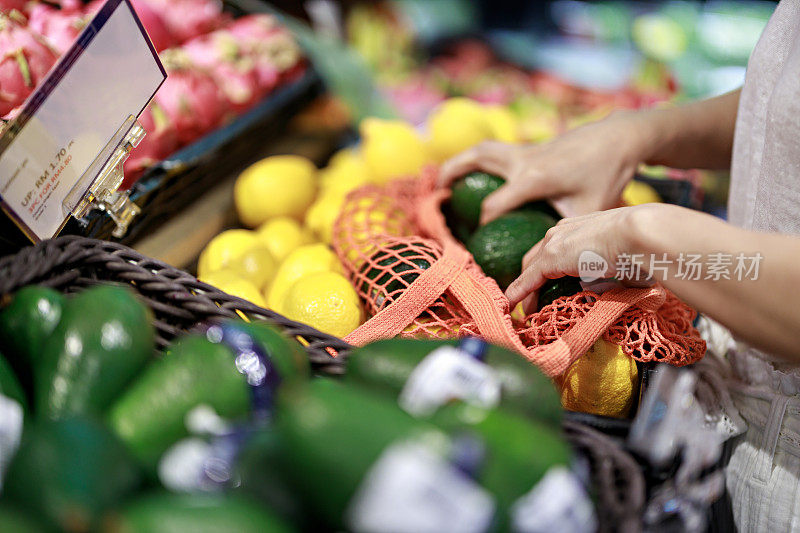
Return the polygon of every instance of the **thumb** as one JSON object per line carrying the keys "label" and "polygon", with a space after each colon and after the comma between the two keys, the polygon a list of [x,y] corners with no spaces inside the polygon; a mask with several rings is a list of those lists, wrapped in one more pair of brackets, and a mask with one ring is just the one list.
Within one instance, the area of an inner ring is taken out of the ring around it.
{"label": "thumb", "polygon": [[531,182],[529,180],[526,184],[525,178],[510,176],[506,183],[485,198],[482,203],[481,217],[480,221],[481,225],[485,224],[510,211],[530,201],[541,199],[545,195],[531,195]]}

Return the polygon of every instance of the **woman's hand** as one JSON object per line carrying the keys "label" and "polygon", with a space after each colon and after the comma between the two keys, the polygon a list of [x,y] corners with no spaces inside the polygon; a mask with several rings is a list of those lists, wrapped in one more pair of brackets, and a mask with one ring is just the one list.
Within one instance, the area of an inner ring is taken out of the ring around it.
{"label": "woman's hand", "polygon": [[[535,310],[531,305],[536,302],[537,291],[547,280],[567,276],[579,276],[579,261],[584,260],[581,256],[584,252],[593,252],[605,260],[606,270],[591,270],[599,278],[617,276],[617,260],[623,254],[633,254],[640,253],[642,237],[658,230],[661,225],[684,209],[664,204],[646,204],[640,206],[619,208],[561,220],[558,224],[549,230],[544,238],[523,257],[523,273],[507,288],[506,295],[513,306],[522,301],[526,312]],[[620,280],[624,282],[634,282],[648,275],[646,260],[639,272],[625,272],[635,279]]]}
{"label": "woman's hand", "polygon": [[622,190],[646,155],[647,137],[643,131],[648,125],[637,112],[618,112],[601,121],[575,129],[547,143],[538,145],[516,145],[497,142],[485,142],[449,160],[442,165],[439,186],[446,186],[459,177],[473,170],[481,170],[504,177],[507,183],[485,199],[480,223],[485,223],[529,201],[547,198],[564,217],[571,217],[618,206]]}

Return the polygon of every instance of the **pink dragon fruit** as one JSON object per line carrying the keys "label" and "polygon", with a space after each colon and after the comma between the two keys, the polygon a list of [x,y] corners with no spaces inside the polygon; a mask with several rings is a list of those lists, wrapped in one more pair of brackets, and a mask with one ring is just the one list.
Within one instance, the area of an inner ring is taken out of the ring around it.
{"label": "pink dragon fruit", "polygon": [[155,100],[170,120],[174,123],[180,143],[187,144],[220,125],[229,110],[226,98],[212,76],[207,72],[193,64],[186,54],[178,49],[170,49],[159,54],[168,72],[168,77],[155,96]]}
{"label": "pink dragon fruit", "polygon": [[184,44],[181,48],[195,64],[211,73],[225,95],[233,111],[238,114],[250,108],[265,95],[269,87],[265,88],[260,84],[255,67],[255,62],[251,56],[244,54],[242,48],[227,30],[218,30],[209,34],[195,38]]}
{"label": "pink dragon fruit", "polygon": [[36,3],[29,9],[28,27],[43,36],[48,42],[60,55],[65,53],[70,47],[91,18],[80,11],[70,10],[60,10],[43,3]]}
{"label": "pink dragon fruit", "polygon": [[[160,52],[177,44],[176,40],[170,32],[163,18],[152,4],[145,0],[130,0],[133,6],[151,40],[156,51]],[[85,13],[94,16],[104,5],[106,0],[94,0],[86,6]]]}
{"label": "pink dragon fruit", "polygon": [[152,101],[140,116],[139,121],[145,130],[146,135],[132,152],[124,164],[124,179],[120,189],[127,190],[141,177],[148,168],[159,162],[177,150],[179,146],[177,131],[174,124],[156,102]]}
{"label": "pink dragon fruit", "polygon": [[222,11],[222,2],[218,0],[147,0],[159,13],[165,22],[167,27],[178,43],[182,43],[190,39],[210,32],[223,27],[230,21],[230,17]]}
{"label": "pink dragon fruit", "polygon": [[0,11],[6,12],[10,12],[12,10],[16,10],[22,12],[24,12],[27,2],[27,0],[0,0]]}
{"label": "pink dragon fruit", "polygon": [[229,26],[229,30],[245,52],[253,58],[260,85],[268,90],[274,87],[280,79],[290,77],[302,59],[300,49],[290,32],[278,24],[273,16],[261,14],[242,17]]}
{"label": "pink dragon fruit", "polygon": [[21,105],[45,76],[57,59],[56,54],[43,39],[28,29],[23,27],[6,15],[0,15],[0,48],[3,52],[0,58],[0,116],[7,114],[17,107]]}

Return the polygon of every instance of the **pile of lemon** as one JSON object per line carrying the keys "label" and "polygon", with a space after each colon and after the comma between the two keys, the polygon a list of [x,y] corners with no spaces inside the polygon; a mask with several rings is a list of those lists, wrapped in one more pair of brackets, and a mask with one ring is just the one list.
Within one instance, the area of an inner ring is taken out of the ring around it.
{"label": "pile of lemon", "polygon": [[306,224],[310,207],[317,197],[319,186],[319,172],[309,160],[298,156],[285,155],[266,158],[245,170],[237,179],[234,190],[234,199],[240,221],[250,229],[235,229],[224,231],[211,240],[202,252],[198,262],[198,278],[226,292],[243,298],[338,337],[346,336],[363,322],[363,314],[357,293],[345,276],[338,259],[328,244],[330,239],[324,239]]}

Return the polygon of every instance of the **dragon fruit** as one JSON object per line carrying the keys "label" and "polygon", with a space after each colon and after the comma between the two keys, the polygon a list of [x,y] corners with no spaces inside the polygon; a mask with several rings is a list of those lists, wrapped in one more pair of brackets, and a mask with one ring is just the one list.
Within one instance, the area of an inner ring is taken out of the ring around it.
{"label": "dragon fruit", "polygon": [[237,41],[244,52],[252,57],[255,62],[255,68],[261,86],[268,89],[274,87],[280,79],[290,77],[301,60],[301,54],[300,49],[290,32],[278,24],[273,16],[260,14],[241,17],[227,28]]}
{"label": "dragon fruit", "polygon": [[233,111],[239,113],[250,108],[262,98],[270,87],[263,87],[260,83],[255,67],[255,62],[251,56],[244,54],[243,49],[229,32],[225,30],[218,30],[213,33],[195,38],[183,45],[182,49],[195,64],[211,73],[225,95]]}
{"label": "dragon fruit", "polygon": [[[176,40],[170,32],[163,18],[149,1],[143,0],[130,0],[152,42],[157,52],[167,49],[177,44]],[[103,6],[106,0],[94,0],[86,6],[85,13],[92,16],[96,14]]]}
{"label": "dragon fruit", "polygon": [[70,47],[91,18],[80,11],[72,10],[60,10],[43,3],[36,3],[29,10],[28,27],[44,37],[51,46],[60,54],[64,54]]}
{"label": "dragon fruit", "polygon": [[10,16],[0,14],[0,48],[3,52],[0,58],[0,116],[7,114],[17,107],[21,105],[45,76],[57,59],[56,54],[41,37],[14,21]]}
{"label": "dragon fruit", "polygon": [[0,0],[0,11],[6,12],[10,12],[12,10],[16,10],[22,12],[24,12],[27,2],[27,0]]}
{"label": "dragon fruit", "polygon": [[222,2],[218,0],[146,0],[150,5],[157,10],[165,22],[167,27],[178,43],[182,43],[188,40],[223,27],[230,21],[230,17],[222,11]]}
{"label": "dragon fruit", "polygon": [[186,54],[181,49],[171,49],[161,53],[160,57],[168,72],[168,77],[155,96],[155,100],[170,120],[174,123],[180,144],[187,144],[217,127],[227,115],[229,108],[224,95],[211,74],[193,64]]}
{"label": "dragon fruit", "polygon": [[139,117],[139,121],[145,130],[146,135],[132,152],[124,164],[124,179],[120,188],[127,191],[142,175],[148,168],[159,162],[177,150],[179,146],[177,131],[175,125],[157,103],[153,100]]}

